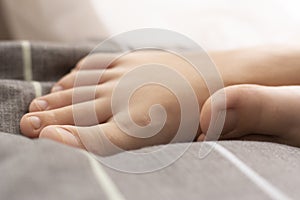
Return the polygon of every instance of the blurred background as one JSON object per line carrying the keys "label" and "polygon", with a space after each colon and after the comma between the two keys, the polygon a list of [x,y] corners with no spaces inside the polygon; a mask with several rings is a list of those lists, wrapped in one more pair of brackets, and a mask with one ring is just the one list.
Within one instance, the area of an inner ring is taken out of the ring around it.
{"label": "blurred background", "polygon": [[266,44],[292,44],[299,43],[300,38],[300,2],[296,0],[254,0],[250,1],[230,0],[150,0],[131,0],[125,1],[111,0],[0,0],[0,40],[21,40],[46,41],[75,44],[82,43],[98,43],[106,38],[122,32],[140,28],[151,27],[169,29],[184,34],[194,40],[207,49],[228,49]]}

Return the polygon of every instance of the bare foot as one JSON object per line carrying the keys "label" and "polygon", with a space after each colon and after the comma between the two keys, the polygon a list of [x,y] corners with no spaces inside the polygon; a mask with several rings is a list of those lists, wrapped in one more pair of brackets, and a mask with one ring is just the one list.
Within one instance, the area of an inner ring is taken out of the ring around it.
{"label": "bare foot", "polygon": [[[238,139],[255,140],[270,141],[287,144],[300,147],[300,86],[290,86],[272,87],[253,85],[237,85],[225,88],[227,109],[221,106],[220,105],[216,111],[220,113],[226,111],[226,118],[224,127],[221,135],[221,139]],[[211,102],[209,98],[203,106],[200,120],[202,130],[206,136],[208,133],[208,127],[211,117]],[[201,141],[204,139],[203,135],[197,139]],[[215,132],[212,128],[210,131]]]}
{"label": "bare foot", "polygon": [[[49,138],[72,146],[82,148],[100,154],[112,154],[119,150],[106,148],[105,138],[121,149],[135,149],[146,146],[169,143],[175,135],[179,125],[181,113],[179,103],[174,94],[167,89],[157,84],[147,85],[136,90],[129,103],[130,114],[134,122],[142,127],[147,126],[152,123],[148,112],[151,106],[157,104],[161,105],[166,109],[167,120],[160,132],[154,136],[143,138],[143,132],[133,133],[142,137],[134,137],[125,133],[119,127],[114,119],[123,113],[122,109],[114,114],[111,106],[112,94],[116,86],[122,77],[138,66],[150,63],[157,63],[169,66],[187,79],[195,92],[200,109],[209,96],[209,92],[205,83],[192,66],[186,61],[172,54],[164,52],[151,52],[135,52],[121,58],[110,64],[107,70],[102,69],[109,59],[110,55],[99,54],[88,57],[79,63],[75,69],[56,83],[51,94],[35,99],[30,106],[30,113],[25,115],[21,121],[21,130],[24,135],[31,137]],[[256,48],[236,51],[222,52],[215,52],[210,54],[217,66],[224,81],[225,86],[241,84],[285,85],[300,84],[300,80],[298,76],[300,72],[298,50],[290,54],[268,48]],[[201,116],[201,125],[205,134],[208,125],[210,112],[209,103],[206,103]],[[186,89],[178,85],[179,94],[184,94]],[[89,116],[96,115],[97,120],[90,120]],[[191,117],[191,124],[200,119]],[[145,74],[151,76],[161,73],[158,69],[155,74]],[[131,125],[128,121],[127,128],[133,130]],[[75,120],[78,113],[82,120]],[[80,84],[74,84],[80,76]],[[130,84],[122,86],[125,91]],[[80,98],[73,99],[75,93]],[[97,82],[100,74],[102,79]],[[185,138],[181,141],[191,141]],[[144,74],[140,77],[135,79],[143,78]],[[157,125],[152,124],[155,129]],[[125,117],[124,121],[129,120]],[[202,132],[199,128],[198,133]]]}
{"label": "bare foot", "polygon": [[[121,58],[111,64],[108,69],[104,71],[101,69],[107,57],[100,54],[88,57],[79,63],[76,69],[61,79],[53,88],[53,93],[34,100],[30,106],[30,113],[24,116],[21,121],[21,129],[23,134],[29,137],[49,138],[72,146],[82,148],[100,154],[111,154],[117,152],[117,149],[107,148],[108,144],[105,138],[121,149],[127,150],[140,148],[146,146],[169,143],[173,138],[176,133],[180,123],[180,116],[181,112],[179,103],[175,95],[169,90],[158,84],[149,84],[137,89],[129,101],[129,108],[132,119],[136,124],[142,127],[150,125],[154,130],[159,129],[160,124],[152,123],[149,113],[151,106],[158,104],[164,107],[167,117],[165,124],[159,132],[155,135],[147,136],[145,132],[139,132],[134,129],[126,117],[122,119],[122,123],[136,136],[126,134],[120,128],[116,122],[116,117],[123,115],[126,110],[122,108],[113,114],[111,103],[114,90],[123,76],[130,72],[138,66],[150,63],[157,63],[166,65],[187,79],[193,90],[197,91],[195,98],[197,106],[200,107],[209,96],[206,86],[202,78],[188,62],[173,54],[164,52],[147,52],[132,53]],[[177,79],[170,82],[172,82],[182,96],[188,100],[192,99],[192,96],[186,96],[186,87]],[[134,79],[143,79],[147,77],[160,77],[164,79],[161,69],[159,67],[154,73],[144,74]],[[199,126],[199,113],[190,120],[191,125],[197,123],[196,132]],[[94,114],[90,112],[90,108],[94,108],[93,110],[96,115],[97,120],[90,120],[88,116]],[[182,141],[193,141],[196,137],[196,133],[191,139],[187,132],[187,137]],[[131,83],[127,82],[123,87],[124,91],[131,87]],[[79,114],[82,119],[78,120],[80,124],[76,123],[75,116]],[[80,94],[74,103],[74,93]],[[103,73],[101,80],[95,84],[101,73]],[[83,80],[79,84],[75,84],[77,78]],[[161,120],[161,115],[157,115],[156,118]],[[91,94],[95,91],[95,97]],[[155,108],[152,114],[155,115]]]}

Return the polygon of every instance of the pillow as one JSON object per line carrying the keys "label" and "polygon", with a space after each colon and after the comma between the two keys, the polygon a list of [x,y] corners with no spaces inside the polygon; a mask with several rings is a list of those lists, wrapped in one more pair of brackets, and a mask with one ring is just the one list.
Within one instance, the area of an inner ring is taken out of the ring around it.
{"label": "pillow", "polygon": [[[43,0],[28,0],[24,1],[14,0],[0,0],[1,7],[0,12],[4,16],[5,22],[8,25],[4,34],[0,31],[0,38],[5,36],[7,38],[22,40],[37,40],[61,42],[74,43],[78,43],[94,41],[97,42],[105,35],[105,31],[103,28],[101,23],[97,17],[93,8],[88,0],[76,0],[78,1],[68,0],[53,1]],[[0,30],[5,30],[1,26]],[[7,33],[10,34],[8,38]]]}

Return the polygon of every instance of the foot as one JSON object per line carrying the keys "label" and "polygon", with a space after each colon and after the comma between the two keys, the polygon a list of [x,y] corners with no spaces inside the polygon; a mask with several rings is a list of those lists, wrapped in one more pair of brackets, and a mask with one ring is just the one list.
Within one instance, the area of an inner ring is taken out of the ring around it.
{"label": "foot", "polygon": [[[176,133],[179,126],[181,112],[179,102],[175,95],[169,90],[158,84],[149,84],[137,89],[130,99],[124,99],[120,104],[128,101],[131,118],[139,127],[133,127],[130,121],[126,115],[126,108],[116,108],[114,113],[111,105],[112,95],[122,77],[130,72],[138,66],[150,63],[158,63],[171,67],[171,69],[186,78],[196,93],[196,102],[200,107],[209,95],[205,83],[192,66],[186,61],[172,54],[164,52],[135,52],[121,58],[110,64],[107,70],[100,69],[104,66],[107,57],[100,54],[88,57],[79,63],[77,67],[70,73],[57,82],[53,88],[52,93],[34,100],[29,107],[30,112],[23,117],[21,121],[21,130],[23,134],[29,137],[33,137],[48,138],[72,146],[85,149],[101,155],[107,155],[115,153],[121,150],[128,150],[140,148],[146,146],[169,143],[173,138]],[[161,127],[160,123],[152,123],[152,118],[157,120],[163,122],[162,115],[157,113],[157,108],[150,109],[152,105],[158,105],[163,106],[167,115],[166,123]],[[161,79],[169,78],[163,76],[162,70],[156,70],[154,74],[150,72],[134,78],[136,80],[162,76]],[[179,84],[181,80],[170,81],[175,84],[180,95],[186,95],[186,90],[183,84]],[[138,131],[140,127],[145,127],[150,126],[159,132],[154,135],[147,135],[145,131]],[[122,120],[123,126],[135,135],[129,135],[117,125],[116,117]],[[120,84],[126,92],[131,85],[129,81],[122,85]],[[197,123],[196,132],[199,127],[199,114],[195,119],[189,121]],[[110,142],[114,144],[117,148],[112,148],[108,147]],[[192,138],[186,138],[186,141],[194,140],[196,135]],[[97,78],[102,74],[101,81]],[[73,96],[78,94],[76,100]],[[190,95],[188,99],[192,99]]]}
{"label": "foot", "polygon": [[[168,143],[174,136],[177,130],[180,119],[179,103],[173,93],[159,85],[152,84],[139,88],[129,101],[130,114],[133,120],[140,126],[145,126],[150,124],[149,108],[153,105],[158,104],[165,107],[168,118],[162,130],[153,137],[146,138],[137,138],[124,133],[124,129],[120,129],[114,117],[122,116],[123,111],[119,110],[114,113],[111,107],[112,94],[116,86],[123,76],[138,66],[150,63],[159,63],[170,67],[186,78],[196,93],[197,100],[200,108],[210,95],[202,78],[197,76],[194,68],[184,60],[172,54],[163,52],[135,52],[121,58],[110,64],[107,70],[102,69],[110,60],[110,55],[99,54],[83,59],[73,71],[64,77],[54,86],[51,94],[34,100],[30,106],[30,113],[24,116],[21,121],[21,130],[24,135],[31,137],[49,138],[69,145],[86,149],[101,154],[108,154],[115,153],[115,149],[109,150],[105,146],[103,137],[122,149],[134,149],[146,146]],[[297,74],[300,70],[298,62],[298,53],[294,53],[291,60],[290,54],[275,53],[265,49],[247,49],[239,51],[217,52],[210,54],[217,66],[226,86],[238,84],[250,84],[277,85],[300,84]],[[139,77],[131,80],[143,79],[157,74],[143,74]],[[201,123],[208,123],[203,118],[207,114],[202,114]],[[182,95],[186,91],[179,86]],[[128,85],[124,85],[124,91],[128,90]],[[131,124],[127,124],[127,128],[133,128]],[[135,134],[143,135],[142,131]],[[209,113],[209,108],[203,110]],[[101,80],[97,80],[101,74]],[[75,100],[73,94],[77,94]],[[160,74],[159,70],[154,73]]]}
{"label": "foot", "polygon": [[[237,85],[225,88],[227,108],[219,106],[216,112],[220,113],[226,111],[226,118],[224,127],[222,131],[220,139],[235,139],[258,140],[282,143],[300,147],[300,104],[299,100],[300,96],[300,86],[290,86],[272,87],[253,85]],[[208,131],[211,115],[211,102],[209,98],[204,105],[201,113],[200,122],[202,130],[206,136],[214,132],[213,128]],[[198,140],[202,141],[205,137],[201,134]]]}

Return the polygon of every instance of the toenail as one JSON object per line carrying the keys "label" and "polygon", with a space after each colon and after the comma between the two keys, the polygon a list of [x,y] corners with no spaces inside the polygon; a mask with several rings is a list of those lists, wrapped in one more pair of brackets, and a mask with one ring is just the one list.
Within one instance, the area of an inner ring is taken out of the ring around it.
{"label": "toenail", "polygon": [[63,143],[71,145],[78,146],[80,145],[76,137],[70,132],[65,129],[61,128],[56,128],[56,130],[58,134],[61,138]]}
{"label": "toenail", "polygon": [[35,102],[36,106],[40,109],[38,110],[46,110],[48,106],[48,105],[47,101],[43,100],[36,100]]}
{"label": "toenail", "polygon": [[56,92],[64,90],[63,89],[63,87],[58,85],[56,87],[55,85],[52,89],[52,92]]}
{"label": "toenail", "polygon": [[39,129],[41,126],[41,122],[40,118],[39,118],[35,116],[32,116],[27,119],[29,120],[31,124],[34,129]]}

